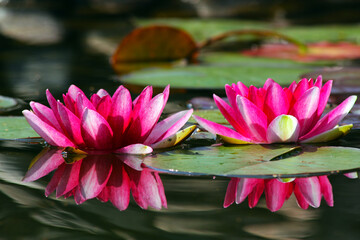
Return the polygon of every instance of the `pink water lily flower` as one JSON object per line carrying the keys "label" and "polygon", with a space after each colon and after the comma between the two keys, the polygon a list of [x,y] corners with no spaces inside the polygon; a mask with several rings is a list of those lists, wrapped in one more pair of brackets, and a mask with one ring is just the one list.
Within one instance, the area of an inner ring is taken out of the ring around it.
{"label": "pink water lily flower", "polygon": [[72,196],[77,204],[81,204],[87,200],[96,198],[104,202],[110,202],[121,211],[127,209],[130,201],[130,191],[134,200],[141,208],[146,209],[150,207],[157,209],[166,208],[167,203],[163,185],[158,173],[149,169],[141,167],[142,159],[135,155],[119,155],[115,154],[99,155],[86,155],[70,164],[65,162],[63,157],[62,150],[58,149],[46,149],[35,158],[35,161],[30,167],[23,180],[23,181],[28,182],[34,181],[54,171],[53,175],[45,190],[45,195],[48,196],[55,191],[57,198],[61,197],[68,198]]}
{"label": "pink water lily flower", "polygon": [[333,110],[321,117],[327,103],[331,90],[333,81],[329,80],[323,85],[321,76],[319,76],[315,82],[311,79],[303,79],[297,83],[295,80],[289,87],[283,88],[277,83],[271,79],[267,80],[262,88],[257,88],[253,86],[247,87],[241,82],[234,84],[225,86],[226,93],[230,104],[214,94],[214,100],[219,109],[228,122],[232,125],[233,129],[210,121],[197,116],[193,116],[199,124],[208,131],[214,134],[220,135],[224,141],[233,144],[264,144],[288,142],[323,142],[332,140],[340,137],[350,131],[352,124],[339,127],[338,124],[350,111],[356,100],[357,96],[350,96]]}
{"label": "pink water lily flower", "polygon": [[320,207],[322,196],[329,206],[333,206],[333,195],[331,183],[326,176],[314,176],[316,177],[297,178],[290,182],[283,182],[276,179],[266,179],[244,178],[232,178],[229,182],[224,202],[224,206],[225,208],[229,206],[234,202],[239,204],[248,198],[249,207],[252,208],[256,206],[263,192],[265,192],[266,204],[269,210],[273,212],[279,210],[287,199],[294,193],[299,207],[306,209],[310,206],[316,208]]}
{"label": "pink water lily flower", "polygon": [[[133,102],[129,91],[125,87],[120,86],[111,97],[106,90],[101,89],[89,99],[85,95],[83,91],[74,85],[70,85],[67,93],[63,95],[64,104],[54,98],[48,89],[46,92],[47,99],[51,108],[36,102],[30,102],[32,111],[24,110],[23,113],[27,121],[38,134],[50,145],[61,147],[72,147],[82,149],[87,152],[97,150],[121,153],[147,154],[151,152],[153,148],[168,147],[180,141],[178,137],[176,141],[172,141],[178,130],[185,124],[192,114],[192,109],[179,112],[159,122],[158,122],[169,96],[169,86],[167,86],[163,92],[153,97],[153,90],[151,86],[146,87]],[[181,138],[185,138],[188,134],[182,134]]]}

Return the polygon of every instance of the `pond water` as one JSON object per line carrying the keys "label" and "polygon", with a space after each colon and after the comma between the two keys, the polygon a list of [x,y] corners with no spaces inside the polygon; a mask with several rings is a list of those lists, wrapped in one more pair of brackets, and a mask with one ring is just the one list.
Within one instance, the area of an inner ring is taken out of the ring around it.
{"label": "pond water", "polygon": [[[10,141],[0,141],[0,239],[188,239],[357,239],[360,234],[360,180],[350,179],[341,174],[328,176],[333,189],[334,207],[329,207],[323,198],[319,208],[300,209],[293,194],[277,212],[271,212],[267,207],[264,194],[255,208],[249,208],[246,200],[240,204],[233,204],[226,208],[222,207],[230,178],[209,176],[188,176],[150,173],[153,181],[161,182],[163,186],[157,185],[161,196],[153,196],[159,200],[152,200],[150,196],[142,201],[131,197],[126,210],[120,211],[110,202],[104,203],[94,198],[77,205],[73,196],[56,198],[55,192],[45,198],[45,189],[52,177],[52,173],[34,182],[22,181],[33,158],[44,148],[40,145]],[[88,24],[75,18],[61,23],[55,19],[48,19],[49,15],[30,12],[29,18],[35,21],[45,21],[50,23],[34,36],[28,33],[20,34],[23,30],[20,23],[11,27],[17,34],[7,31],[3,26],[0,41],[0,95],[17,98],[23,101],[21,107],[2,115],[21,115],[21,110],[30,108],[26,104],[30,101],[46,102],[44,91],[49,88],[56,98],[60,98],[71,84],[76,84],[89,95],[101,87],[113,93],[120,83],[109,63],[109,53],[124,34],[131,29],[132,25],[122,19],[108,21],[89,18]],[[174,89],[170,97],[166,112],[172,112],[185,109],[190,99],[196,96],[212,97],[212,91]],[[150,201],[158,207],[162,196],[161,209],[152,208],[142,209]],[[136,96],[143,87],[129,86],[130,91]],[[129,169],[129,176],[137,176],[136,170]],[[8,12],[15,20],[18,12]],[[39,36],[47,42],[37,43]],[[345,63],[352,66],[357,62]]]}

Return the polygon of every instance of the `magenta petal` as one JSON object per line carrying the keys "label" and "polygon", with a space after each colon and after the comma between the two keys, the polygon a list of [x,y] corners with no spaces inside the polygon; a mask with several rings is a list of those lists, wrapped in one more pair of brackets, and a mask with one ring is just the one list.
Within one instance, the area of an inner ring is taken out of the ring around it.
{"label": "magenta petal", "polygon": [[313,129],[304,136],[300,137],[300,140],[305,140],[312,137],[322,133],[335,127],[348,113],[351,109],[355,103],[357,97],[353,95],[349,97],[334,109],[328,113],[322,118],[321,118],[318,122],[313,128]]}
{"label": "magenta petal", "polygon": [[248,142],[252,142],[252,140],[247,138],[243,136],[237,132],[229,128],[219,124],[210,121],[197,116],[193,115],[193,117],[199,124],[202,127],[209,132],[215,134],[226,136],[228,137],[237,139]]}
{"label": "magenta petal", "polygon": [[163,107],[162,111],[163,110],[168,100],[170,92],[170,85],[167,85],[164,90],[163,93],[163,97],[164,101],[163,103]]}
{"label": "magenta petal", "polygon": [[266,142],[266,133],[268,120],[267,122],[267,116],[254,104],[249,100],[246,98],[238,95],[236,100],[239,111],[243,121],[245,122],[246,126],[245,130],[248,131],[255,140],[261,142]]}
{"label": "magenta petal", "polygon": [[97,106],[101,98],[96,94],[93,94],[90,99],[91,104],[92,103],[95,108],[97,108]]}
{"label": "magenta petal", "polygon": [[299,186],[297,185],[295,185],[294,189],[294,193],[298,204],[302,209],[306,209],[310,206],[309,205],[307,201],[300,190],[299,191]]}
{"label": "magenta petal", "polygon": [[102,191],[98,194],[96,198],[100,201],[103,202],[108,202],[110,197],[109,194],[109,190],[108,186],[105,186]]}
{"label": "magenta petal", "polygon": [[138,204],[141,207],[145,209],[149,206],[156,209],[161,209],[162,205],[161,199],[160,197],[157,183],[153,175],[150,171],[146,170],[143,170],[140,175],[140,176],[135,183],[134,181],[135,187],[133,190],[133,195],[134,199]]}
{"label": "magenta petal", "polygon": [[249,89],[248,88],[246,85],[239,81],[239,82],[236,83],[238,84],[233,84],[232,87],[238,95],[244,96],[244,97],[248,96]]}
{"label": "magenta petal", "polygon": [[37,116],[33,113],[27,110],[25,110],[22,112],[28,122],[33,129],[48,143],[53,146],[66,147],[70,146],[71,147],[76,147],[76,145],[63,134],[45,122],[43,121]]}
{"label": "magenta petal", "polygon": [[63,172],[62,176],[57,186],[56,191],[56,197],[59,197],[67,193],[72,190],[78,185],[79,181],[79,177],[80,169],[82,161],[81,160],[71,164],[65,164],[65,168]]}
{"label": "magenta petal", "polygon": [[126,209],[127,209],[130,199],[130,180],[128,175],[125,170],[124,165],[119,161],[114,161],[113,164],[114,164],[112,173],[107,185],[109,193],[109,198],[113,205],[122,211]]}
{"label": "magenta petal", "polygon": [[97,95],[101,98],[105,97],[106,96],[110,96],[108,92],[107,91],[103,89],[99,89],[96,94]]}
{"label": "magenta petal", "polygon": [[231,178],[227,187],[225,198],[224,200],[223,207],[226,208],[232,204],[233,203],[234,203],[236,195],[237,186],[240,180],[239,178]]}
{"label": "magenta petal", "polygon": [[62,177],[63,173],[65,169],[66,164],[65,163],[61,165],[60,165],[55,172],[47,186],[45,190],[45,196],[47,197],[57,188],[58,184]]}
{"label": "magenta petal", "polygon": [[83,94],[79,93],[76,100],[77,113],[79,114],[78,116],[80,117],[83,113],[83,112],[86,108],[92,110],[96,111],[96,108],[94,106],[87,97]]}
{"label": "magenta petal", "polygon": [[251,86],[249,88],[249,97],[248,95],[249,100],[255,104],[260,110],[263,110],[264,106],[264,105],[266,90],[262,88],[260,89],[255,88],[257,87]]}
{"label": "magenta petal", "polygon": [[93,198],[97,196],[103,189],[106,185],[111,174],[112,170],[112,166],[111,161],[99,155],[100,156],[89,156],[82,161],[81,168],[79,176],[79,188],[80,194],[85,200]]}
{"label": "magenta petal", "polygon": [[308,79],[304,78],[300,80],[295,89],[293,93],[294,101],[297,101],[299,97],[300,98],[309,88],[309,84]]}
{"label": "magenta petal", "polygon": [[162,93],[161,93],[156,96],[142,109],[141,113],[139,113],[137,118],[132,120],[132,122],[128,130],[127,135],[127,140],[131,143],[143,143],[150,133],[157,122],[161,114],[163,109],[164,97]]}
{"label": "magenta petal", "polygon": [[97,106],[97,112],[102,115],[105,119],[107,119],[111,112],[112,102],[111,97],[108,95],[107,95],[100,99],[100,100]]}
{"label": "magenta petal", "polygon": [[57,109],[57,102],[55,98],[53,96],[47,88],[46,92],[46,96],[51,109],[52,109],[53,113],[55,117],[58,121],[60,124],[61,120]]}
{"label": "magenta petal", "polygon": [[152,148],[146,145],[142,144],[132,144],[116,150],[115,153],[122,154],[140,154],[138,155],[148,154],[152,152],[153,150]]}
{"label": "magenta petal", "polygon": [[248,135],[246,131],[244,129],[246,126],[241,122],[240,122],[237,120],[235,111],[222,99],[216,95],[214,93],[213,97],[215,102],[219,109],[222,114],[226,119],[234,128],[234,129],[242,135],[247,136]]}
{"label": "magenta petal", "polygon": [[265,194],[267,207],[268,207],[270,211],[274,212],[280,209],[283,205],[285,201],[288,188],[287,185],[289,183],[283,183],[279,181],[276,179],[265,180]]}
{"label": "magenta petal", "polygon": [[268,119],[269,123],[270,122],[276,117],[283,114],[287,114],[289,109],[289,104],[288,99],[285,92],[284,92],[282,87],[278,84],[274,82],[267,90],[266,92],[264,104],[263,109],[264,113],[267,115]]}
{"label": "magenta petal", "polygon": [[[31,167],[27,172],[24,177],[23,180],[25,182],[29,182],[34,181],[48,174],[52,171],[56,169],[59,165],[63,163],[64,161],[62,154],[62,150],[46,150],[46,152],[38,158],[38,159]],[[43,153],[43,152],[39,154],[39,155]]]}
{"label": "magenta petal", "polygon": [[313,124],[317,124],[316,123],[321,116],[325,108],[329,98],[331,92],[332,86],[333,81],[332,80],[328,80],[321,89],[320,92],[319,105],[318,103],[317,115],[315,119],[316,122]]}
{"label": "magenta petal", "polygon": [[[314,84],[314,86],[318,87],[320,90],[322,87],[322,75],[319,75],[316,80]],[[331,79],[330,81],[332,81]]]}
{"label": "magenta petal", "polygon": [[144,142],[144,144],[149,145],[154,144],[152,143],[158,142],[176,133],[188,120],[191,116],[193,112],[192,108],[189,110],[185,110],[172,115],[169,117],[156,124],[155,126],[149,135]]}
{"label": "magenta petal", "polygon": [[147,86],[135,100],[134,99],[133,105],[134,105],[131,118],[134,120],[135,119],[142,116],[138,116],[142,113],[143,109],[144,108],[145,108],[150,101],[152,97],[153,89],[151,86]]}
{"label": "magenta petal", "polygon": [[79,93],[83,95],[84,96],[85,96],[84,92],[81,89],[74,85],[71,85],[68,90],[68,94],[71,98],[72,99],[74,100],[72,101],[77,101],[77,98]]}
{"label": "magenta petal", "polygon": [[127,128],[129,124],[132,110],[132,101],[130,93],[127,89],[122,86],[120,86],[114,94],[112,98],[112,108],[110,115],[108,116],[108,120],[114,132],[114,139],[116,146],[120,146],[124,133]]}
{"label": "magenta petal", "polygon": [[264,89],[267,90],[268,90],[269,87],[275,83],[275,81],[273,79],[269,78],[265,81],[265,82],[263,86]]}
{"label": "magenta petal", "polygon": [[248,195],[252,192],[259,181],[263,181],[261,179],[249,178],[240,178],[240,180],[237,186],[236,195],[236,203],[238,204],[244,201]]}
{"label": "magenta petal", "polygon": [[321,193],[321,188],[320,183],[318,179],[318,177],[308,177],[304,178],[296,178],[294,182],[298,187],[303,196],[309,204],[311,206],[315,208],[317,208],[320,206],[322,194]]}
{"label": "magenta petal", "polygon": [[153,174],[157,183],[157,187],[158,187],[159,194],[161,201],[162,206],[165,208],[167,208],[167,201],[166,199],[164,187],[158,172],[153,172]]}
{"label": "magenta petal", "polygon": [[64,132],[63,131],[61,127],[52,110],[52,109],[49,108],[39,103],[31,101],[30,104],[31,107],[34,112],[40,119],[48,124],[53,127],[60,132]]}
{"label": "magenta petal", "polygon": [[63,93],[63,98],[65,106],[76,115],[78,116],[77,109],[75,102],[70,96],[69,94],[64,95]]}
{"label": "magenta petal", "polygon": [[68,137],[74,141],[76,145],[81,146],[84,144],[84,141],[81,134],[81,126],[80,128],[81,123],[80,119],[73,113],[62,104],[63,103],[58,102],[58,110],[62,124],[66,132]]}
{"label": "magenta petal", "polygon": [[318,176],[319,181],[321,186],[321,191],[324,197],[324,198],[328,205],[332,207],[334,204],[333,195],[332,186],[327,176]]}
{"label": "magenta petal", "polygon": [[258,182],[251,193],[248,196],[248,204],[250,208],[254,208],[257,204],[263,192],[265,187],[264,180],[260,180],[262,181],[258,181]]}
{"label": "magenta petal", "polygon": [[107,121],[97,112],[86,108],[83,113],[81,120],[81,130],[83,138],[87,146],[97,149],[108,149],[112,148],[113,131]]}
{"label": "magenta petal", "polygon": [[320,93],[319,88],[315,87],[313,87],[306,91],[295,103],[291,111],[290,110],[290,115],[292,115],[297,118],[300,126],[300,136],[301,136],[305,134],[309,131],[312,126],[313,122],[313,120],[316,116],[319,102],[319,97]]}

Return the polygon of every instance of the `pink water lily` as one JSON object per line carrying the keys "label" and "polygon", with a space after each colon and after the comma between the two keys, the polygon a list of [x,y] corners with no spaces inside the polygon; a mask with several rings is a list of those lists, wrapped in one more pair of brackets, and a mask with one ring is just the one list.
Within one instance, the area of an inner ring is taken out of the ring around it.
{"label": "pink water lily", "polygon": [[80,204],[89,199],[96,198],[104,202],[110,201],[116,207],[120,210],[126,210],[129,204],[131,191],[134,200],[140,207],[146,209],[150,207],[157,209],[166,208],[167,204],[163,185],[158,173],[141,167],[142,160],[135,155],[119,155],[115,154],[99,155],[86,155],[82,158],[70,164],[65,162],[62,154],[62,150],[57,149],[45,150],[38,155],[26,174],[23,181],[28,182],[34,181],[54,171],[53,175],[45,190],[45,195],[48,196],[55,191],[57,198],[61,197],[68,198],[73,196],[76,203]]}
{"label": "pink water lily", "polygon": [[153,97],[153,90],[151,86],[146,87],[136,99],[132,101],[130,93],[125,87],[120,86],[111,97],[106,90],[101,89],[89,99],[85,95],[83,91],[74,85],[70,85],[67,93],[63,95],[64,104],[54,98],[48,89],[46,92],[47,99],[51,108],[36,102],[30,102],[32,111],[24,110],[23,113],[27,121],[38,134],[50,145],[61,147],[72,147],[82,149],[86,151],[102,150],[127,154],[146,154],[151,152],[152,148],[163,147],[168,147],[171,145],[164,143],[171,143],[171,139],[176,135],[178,130],[185,124],[192,114],[192,109],[179,112],[159,122],[158,122],[169,96],[169,86],[167,86],[163,92]]}
{"label": "pink water lily", "polygon": [[342,136],[352,129],[352,124],[339,127],[338,124],[350,111],[356,100],[357,96],[350,96],[334,109],[321,118],[323,112],[329,98],[332,86],[332,80],[327,81],[323,86],[321,76],[319,76],[315,82],[311,79],[303,79],[298,82],[294,81],[289,87],[282,88],[278,83],[271,79],[267,80],[262,88],[257,88],[253,86],[247,87],[241,82],[234,84],[225,86],[226,93],[230,104],[225,101],[216,95],[214,95],[214,100],[219,109],[228,122],[232,125],[233,129],[210,121],[194,115],[194,119],[205,129],[210,132],[221,136],[225,142],[233,144],[265,144],[287,142],[323,142],[332,140]]}
{"label": "pink water lily", "polygon": [[330,207],[334,205],[333,196],[331,183],[326,176],[314,176],[316,177],[297,178],[290,182],[283,182],[276,179],[266,179],[244,178],[232,178],[229,182],[224,202],[224,206],[225,208],[229,206],[234,202],[239,204],[248,198],[249,207],[252,208],[256,206],[263,192],[265,192],[266,204],[270,211],[276,211],[280,209],[288,198],[294,193],[299,207],[306,209],[310,206],[317,208],[320,206],[322,196]]}

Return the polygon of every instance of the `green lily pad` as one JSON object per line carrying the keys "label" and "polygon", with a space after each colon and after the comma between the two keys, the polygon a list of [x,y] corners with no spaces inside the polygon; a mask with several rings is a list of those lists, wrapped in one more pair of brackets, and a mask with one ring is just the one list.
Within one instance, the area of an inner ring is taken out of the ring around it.
{"label": "green lily pad", "polygon": [[0,140],[13,140],[25,138],[32,138],[39,137],[39,136],[32,128],[28,123],[24,117],[0,117]]}
{"label": "green lily pad", "polygon": [[19,101],[13,98],[0,95],[0,113],[1,113],[14,110],[15,109],[19,106]]}
{"label": "green lily pad", "polygon": [[[318,147],[308,146],[302,147],[302,151],[299,155],[282,156],[292,150],[292,145],[246,145],[244,146],[225,146],[199,147],[188,150],[176,150],[169,152],[156,154],[145,158],[144,163],[150,168],[174,174],[191,175],[213,175],[231,177],[270,178],[278,177],[285,178],[310,176],[315,175],[330,174],[336,172],[354,170],[360,168],[360,161],[358,157],[360,153],[360,149],[355,148],[337,147]],[[269,161],[274,159],[277,161]]]}
{"label": "green lily pad", "polygon": [[[228,123],[228,122],[224,117],[219,110],[196,110],[193,112],[193,116],[194,115],[210,120],[210,121],[225,125],[230,123]],[[196,122],[194,118],[192,116],[189,121],[192,122]]]}
{"label": "green lily pad", "polygon": [[309,67],[286,67],[250,66],[242,67],[240,66],[227,65],[223,66],[192,66],[170,69],[144,69],[124,76],[120,78],[121,81],[128,84],[139,85],[143,86],[150,85],[157,87],[164,87],[170,83],[172,88],[191,89],[224,89],[224,85],[236,82],[241,81],[246,85],[262,86],[267,78],[271,77],[281,85],[289,85],[293,81],[298,79],[300,75],[309,72],[311,68]]}
{"label": "green lily pad", "polygon": [[269,29],[269,24],[265,22],[247,21],[232,20],[216,19],[179,19],[173,18],[168,19],[164,19],[139,19],[135,20],[136,25],[140,26],[159,25],[167,25],[180,28],[186,31],[197,41],[202,41],[206,39],[215,35],[223,33],[227,31],[237,30],[244,29]]}

